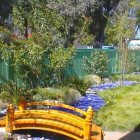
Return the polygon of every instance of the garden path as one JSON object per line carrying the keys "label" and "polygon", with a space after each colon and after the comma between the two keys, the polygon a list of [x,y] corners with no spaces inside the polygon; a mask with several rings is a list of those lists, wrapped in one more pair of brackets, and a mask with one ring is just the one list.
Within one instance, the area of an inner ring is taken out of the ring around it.
{"label": "garden path", "polygon": [[104,140],[140,140],[140,132],[124,132],[116,131],[112,132],[108,131],[105,131],[104,133],[105,137],[104,135]]}

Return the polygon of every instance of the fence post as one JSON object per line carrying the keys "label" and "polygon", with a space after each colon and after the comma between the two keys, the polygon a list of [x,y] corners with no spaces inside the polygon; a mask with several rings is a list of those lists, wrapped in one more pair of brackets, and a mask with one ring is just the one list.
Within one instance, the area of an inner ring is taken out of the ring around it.
{"label": "fence post", "polygon": [[91,106],[89,106],[86,114],[85,122],[83,123],[85,123],[84,126],[84,140],[90,140],[92,127],[93,111],[93,110]]}
{"label": "fence post", "polygon": [[11,133],[13,129],[14,113],[15,110],[12,104],[10,104],[7,109],[6,120],[6,124],[5,128],[6,132],[7,132]]}

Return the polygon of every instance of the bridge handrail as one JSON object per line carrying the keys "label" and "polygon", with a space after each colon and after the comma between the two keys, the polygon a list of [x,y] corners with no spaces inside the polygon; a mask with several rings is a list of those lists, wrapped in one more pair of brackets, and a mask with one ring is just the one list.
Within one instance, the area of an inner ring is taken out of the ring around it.
{"label": "bridge handrail", "polygon": [[57,102],[53,101],[55,102],[51,101],[47,101],[45,102],[28,102],[26,103],[26,107],[35,106],[42,106],[40,105],[49,106],[54,106],[63,108],[74,111],[75,112],[79,113],[85,116],[86,116],[86,111],[84,111],[78,108],[73,107],[69,105],[64,104]]}

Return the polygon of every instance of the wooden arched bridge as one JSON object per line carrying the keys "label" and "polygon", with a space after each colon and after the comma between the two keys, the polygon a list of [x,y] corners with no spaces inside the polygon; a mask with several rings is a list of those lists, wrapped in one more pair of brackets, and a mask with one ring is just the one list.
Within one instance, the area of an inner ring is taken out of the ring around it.
{"label": "wooden arched bridge", "polygon": [[[15,108],[11,103],[8,107],[6,116],[2,119],[0,121],[0,126],[5,128],[6,131],[12,133],[12,131],[16,130],[31,129],[35,129],[49,131],[56,133],[58,133],[69,137],[76,140],[102,140],[103,136],[101,128],[94,124],[92,124],[93,114],[92,106],[88,108],[87,112],[84,111],[74,107],[56,102],[27,102],[29,103],[20,104],[20,106],[19,110],[15,109]],[[45,109],[42,108],[45,107]],[[32,108],[37,108],[35,109]]]}

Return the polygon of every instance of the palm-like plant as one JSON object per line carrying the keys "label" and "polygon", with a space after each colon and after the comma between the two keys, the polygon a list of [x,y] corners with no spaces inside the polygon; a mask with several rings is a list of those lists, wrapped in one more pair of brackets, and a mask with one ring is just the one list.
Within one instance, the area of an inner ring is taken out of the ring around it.
{"label": "palm-like plant", "polygon": [[20,100],[21,96],[23,96],[23,94],[24,94],[26,89],[18,86],[17,82],[15,82],[12,80],[7,80],[3,77],[0,75],[0,77],[4,82],[4,83],[0,85],[0,90],[1,92],[4,91],[8,93],[11,97],[11,102],[17,105],[18,105]]}

